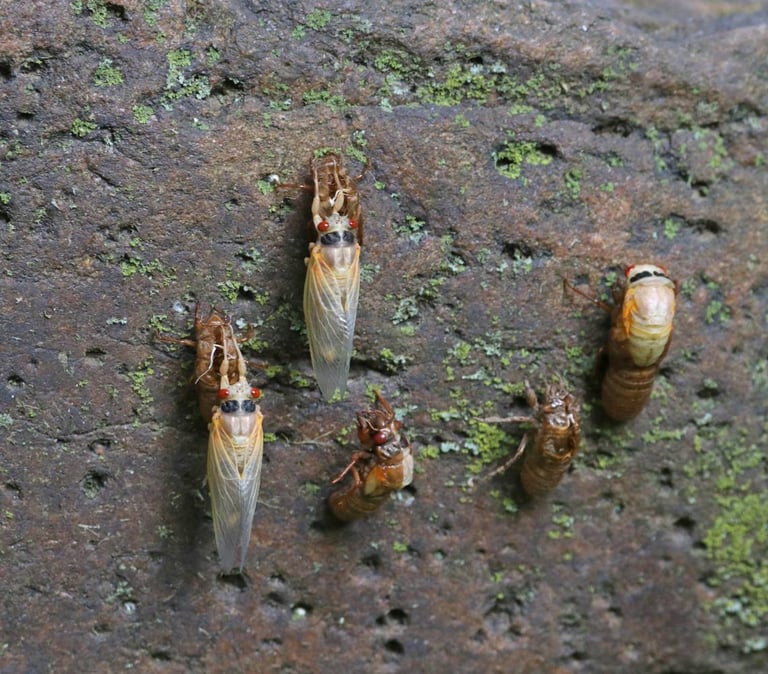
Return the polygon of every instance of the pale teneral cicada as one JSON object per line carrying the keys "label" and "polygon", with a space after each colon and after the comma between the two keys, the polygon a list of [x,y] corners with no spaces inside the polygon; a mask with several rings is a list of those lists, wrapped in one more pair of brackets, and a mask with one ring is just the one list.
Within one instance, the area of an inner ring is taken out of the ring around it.
{"label": "pale teneral cicada", "polygon": [[542,496],[557,486],[571,463],[578,449],[580,441],[580,427],[579,406],[562,381],[547,386],[543,401],[539,402],[535,392],[529,384],[525,382],[527,401],[534,411],[534,416],[516,416],[505,418],[493,417],[485,419],[486,422],[497,423],[513,422],[522,423],[531,423],[537,427],[533,444],[526,449],[528,438],[526,433],[513,457],[490,475],[490,477],[506,469],[522,455],[524,456],[520,477],[523,488],[529,496]]}
{"label": "pale teneral cicada", "polygon": [[611,328],[607,342],[599,354],[599,360],[607,358],[607,366],[602,382],[601,398],[606,416],[617,421],[625,421],[633,418],[641,412],[650,397],[655,377],[670,345],[678,284],[670,278],[663,267],[650,264],[638,264],[627,267],[625,271],[626,284],[614,289],[612,306],[583,293],[566,282],[569,287],[611,314]]}
{"label": "pale teneral cicada", "polygon": [[318,385],[324,397],[330,399],[345,392],[350,364],[359,293],[360,273],[360,255],[362,239],[362,214],[354,180],[347,175],[342,166],[340,156],[332,153],[312,160],[311,165],[314,182],[314,197],[312,203],[312,229],[315,240],[310,242],[303,302],[304,311],[313,368]]}
{"label": "pale teneral cicada", "polygon": [[376,391],[378,406],[359,412],[357,416],[358,437],[364,450],[353,453],[351,462],[332,483],[339,483],[349,471],[354,479],[350,484],[335,491],[328,498],[329,508],[339,520],[348,521],[369,515],[380,507],[389,497],[391,493],[407,486],[412,482],[414,465],[412,449],[406,437],[400,432],[402,424],[395,419],[394,411],[380,393]]}
{"label": "pale teneral cicada", "polygon": [[246,378],[246,366],[229,318],[217,308],[211,308],[207,316],[199,304],[195,311],[195,340],[182,340],[161,336],[162,341],[172,341],[196,347],[195,382],[201,414],[209,424],[209,439],[207,461],[207,478],[210,494],[216,544],[222,571],[229,572],[238,565],[241,572],[245,561],[260,482],[263,446],[262,415],[255,401],[261,396],[261,390],[249,385]]}

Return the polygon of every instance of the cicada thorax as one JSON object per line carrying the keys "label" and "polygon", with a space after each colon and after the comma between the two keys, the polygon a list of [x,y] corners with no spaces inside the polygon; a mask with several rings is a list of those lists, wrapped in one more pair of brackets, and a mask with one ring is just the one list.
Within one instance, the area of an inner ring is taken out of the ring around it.
{"label": "cicada thorax", "polygon": [[675,309],[676,285],[661,267],[654,265],[633,265],[626,270],[627,285],[617,296],[618,301],[612,312],[612,324],[607,345],[604,350],[607,357],[607,367],[602,383],[602,401],[606,416],[617,421],[625,421],[633,418],[641,412],[649,399],[658,369],[669,348]]}
{"label": "cicada thorax", "polygon": [[627,348],[634,365],[641,367],[656,365],[662,360],[668,350],[675,310],[676,284],[670,279],[662,268],[654,265],[633,265],[626,270],[627,285],[621,305],[621,325],[627,341]]}
{"label": "cicada thorax", "polygon": [[547,388],[543,403],[535,405],[535,411],[538,427],[533,445],[526,450],[520,477],[523,488],[529,496],[539,496],[547,493],[558,485],[577,452],[580,440],[580,429],[579,408],[574,397],[561,385],[553,385]]}
{"label": "cicada thorax", "polygon": [[329,496],[328,503],[331,510],[339,520],[348,521],[371,514],[386,501],[391,493],[407,486],[412,482],[414,465],[412,449],[406,437],[400,433],[401,423],[394,418],[394,411],[377,390],[376,395],[381,408],[374,408],[358,413],[358,436],[365,450],[353,453],[352,461],[334,482],[341,480],[347,471],[352,472],[353,481],[349,486],[340,488]]}
{"label": "cicada thorax", "polygon": [[[261,395],[260,389],[250,386],[246,378],[245,362],[235,341],[236,358],[229,360],[227,347],[221,360],[218,396],[218,404],[213,407],[209,430],[207,469],[216,544],[222,570],[227,573],[237,565],[239,552],[239,570],[243,568],[251,533],[251,527],[259,490],[263,448],[262,414],[256,401]],[[237,381],[231,383],[233,369]]]}
{"label": "cicada thorax", "polygon": [[339,156],[332,153],[312,162],[315,187],[315,194],[312,204],[312,217],[314,240],[310,243],[303,303],[313,369],[320,389],[327,400],[345,391],[351,356],[359,292],[360,270],[361,215],[357,193],[353,184],[342,170]]}

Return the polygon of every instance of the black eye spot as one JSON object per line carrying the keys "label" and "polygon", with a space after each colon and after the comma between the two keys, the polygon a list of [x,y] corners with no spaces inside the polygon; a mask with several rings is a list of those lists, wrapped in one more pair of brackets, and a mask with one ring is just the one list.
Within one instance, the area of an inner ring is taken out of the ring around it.
{"label": "black eye spot", "polygon": [[246,413],[251,413],[255,412],[256,407],[256,403],[252,400],[246,400],[242,402],[241,409]]}
{"label": "black eye spot", "polygon": [[333,231],[325,234],[320,237],[321,244],[326,245],[336,245],[340,243],[341,239],[341,233],[337,231]]}
{"label": "black eye spot", "polygon": [[354,243],[356,239],[356,236],[354,232],[348,230],[343,232],[343,239],[345,243]]}
{"label": "black eye spot", "polygon": [[223,413],[232,413],[236,412],[239,408],[239,401],[235,400],[227,400],[221,404],[220,408]]}
{"label": "black eye spot", "polygon": [[644,271],[638,273],[634,275],[630,278],[630,283],[633,283],[642,279],[650,277],[654,274],[650,271]]}

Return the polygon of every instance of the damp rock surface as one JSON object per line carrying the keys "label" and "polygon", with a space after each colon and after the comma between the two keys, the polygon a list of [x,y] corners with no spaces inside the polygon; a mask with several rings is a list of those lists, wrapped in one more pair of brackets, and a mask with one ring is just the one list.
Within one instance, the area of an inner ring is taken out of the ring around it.
{"label": "damp rock surface", "polygon": [[[2,672],[88,671],[304,673],[346,671],[741,673],[766,668],[768,615],[766,443],[768,260],[768,12],[757,2],[524,2],[348,3],[141,0],[84,0],[68,3],[5,3],[0,20],[0,227],[3,256],[0,367],[0,551],[3,591],[0,663]],[[190,386],[193,352],[155,336],[188,337],[198,300],[224,308],[250,338],[243,346],[253,383],[264,389],[265,463],[245,578],[220,578],[204,478],[207,435]],[[327,405],[313,384],[301,310],[311,193],[295,186],[274,190],[271,173],[288,183],[307,183],[309,155],[318,148],[338,151],[356,175],[365,216],[362,282],[348,399]],[[608,332],[608,314],[563,283],[608,303],[626,264],[662,264],[680,285],[673,341],[647,407],[635,421],[613,425],[602,415],[593,365]],[[341,527],[328,514],[323,503],[356,447],[354,413],[370,405],[375,387],[392,402],[417,453],[415,481],[369,518]],[[523,393],[526,379],[538,390],[559,374],[582,403],[582,444],[570,471],[549,496],[527,500],[518,483],[519,466],[485,480],[533,427],[484,423],[486,417],[530,414]]]}

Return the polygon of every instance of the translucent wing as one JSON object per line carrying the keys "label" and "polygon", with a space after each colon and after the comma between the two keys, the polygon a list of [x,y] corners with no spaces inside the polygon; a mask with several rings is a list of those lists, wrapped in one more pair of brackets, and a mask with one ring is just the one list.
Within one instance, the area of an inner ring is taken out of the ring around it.
{"label": "translucent wing", "polygon": [[345,392],[350,363],[359,293],[359,268],[360,246],[356,243],[351,246],[332,248],[314,244],[309,257],[304,294],[304,310],[314,373],[320,389],[325,399],[331,399],[337,391],[341,393]]}
{"label": "translucent wing", "polygon": [[222,570],[229,571],[235,568],[238,546],[240,550],[239,567],[241,572],[245,562],[260,482],[263,448],[262,414],[257,409],[255,421],[250,434],[241,438],[231,436],[224,427],[220,412],[216,410],[210,425],[207,465],[207,474],[212,506],[212,512],[216,544]]}

